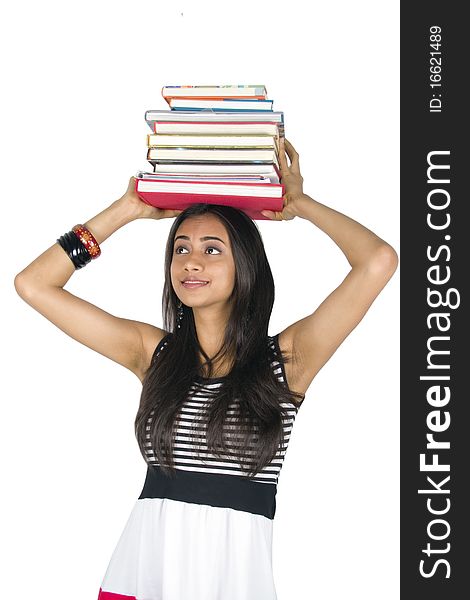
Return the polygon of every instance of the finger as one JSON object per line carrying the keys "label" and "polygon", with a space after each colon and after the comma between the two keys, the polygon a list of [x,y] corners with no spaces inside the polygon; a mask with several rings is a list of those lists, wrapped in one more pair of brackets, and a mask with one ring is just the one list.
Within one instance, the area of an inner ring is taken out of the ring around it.
{"label": "finger", "polygon": [[286,139],[286,147],[289,158],[291,162],[291,166],[293,171],[299,174],[300,174],[299,155],[292,144]]}
{"label": "finger", "polygon": [[298,165],[299,161],[299,155],[292,144],[286,139],[286,149],[289,157],[292,163],[296,162]]}
{"label": "finger", "polygon": [[281,169],[282,170],[286,168],[287,168],[287,160],[285,150],[284,142],[284,138],[281,137],[279,140],[279,161]]}
{"label": "finger", "polygon": [[262,210],[261,213],[266,216],[271,220],[279,221],[283,220],[282,217],[282,212],[272,211],[266,210]]}
{"label": "finger", "polygon": [[282,137],[280,138],[279,151],[279,162],[281,170],[282,171],[284,171],[288,169],[287,159],[286,156],[284,142],[284,138]]}
{"label": "finger", "polygon": [[273,211],[266,210],[262,210],[261,213],[262,214],[272,220],[274,219],[274,215],[275,216]]}

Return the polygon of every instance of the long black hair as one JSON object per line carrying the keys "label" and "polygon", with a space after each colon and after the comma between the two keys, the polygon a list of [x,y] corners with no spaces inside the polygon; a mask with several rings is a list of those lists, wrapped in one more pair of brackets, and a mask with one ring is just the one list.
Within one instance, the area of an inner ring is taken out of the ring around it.
{"label": "long black hair", "polygon": [[[253,220],[243,211],[229,206],[202,203],[191,205],[176,217],[167,239],[165,259],[165,279],[162,302],[164,329],[172,334],[157,361],[155,352],[144,378],[139,408],[135,420],[135,432],[141,453],[147,461],[149,442],[155,458],[166,475],[174,475],[173,447],[178,413],[187,398],[196,376],[202,376],[202,366],[209,368],[206,377],[212,377],[214,361],[218,358],[231,357],[232,369],[215,391],[202,416],[207,421],[206,440],[208,450],[219,457],[235,457],[249,478],[269,464],[284,441],[283,418],[286,409],[280,403],[296,404],[301,395],[290,390],[287,385],[278,381],[270,364],[274,359],[268,345],[268,327],[275,296],[273,278],[259,230]],[[176,232],[186,218],[205,214],[216,215],[226,228],[231,244],[235,267],[235,282],[231,298],[232,308],[219,352],[212,358],[207,355],[199,344],[192,308],[184,305],[180,329],[176,327],[179,299],[172,286],[170,272]],[[237,407],[236,415],[228,417],[229,406],[234,402]],[[282,356],[277,358],[287,363],[292,357]],[[206,358],[204,365],[199,364],[200,353]],[[227,436],[227,428],[235,437]]]}

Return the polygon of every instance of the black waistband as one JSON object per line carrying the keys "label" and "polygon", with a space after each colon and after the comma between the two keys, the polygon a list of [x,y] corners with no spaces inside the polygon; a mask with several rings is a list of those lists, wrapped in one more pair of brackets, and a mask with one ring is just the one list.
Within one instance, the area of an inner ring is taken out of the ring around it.
{"label": "black waistband", "polygon": [[150,498],[167,498],[192,503],[230,508],[261,515],[273,519],[275,514],[277,485],[269,483],[261,483],[243,476],[235,475],[204,473],[177,469],[175,478],[165,475],[158,465],[148,465],[146,479],[139,499]]}

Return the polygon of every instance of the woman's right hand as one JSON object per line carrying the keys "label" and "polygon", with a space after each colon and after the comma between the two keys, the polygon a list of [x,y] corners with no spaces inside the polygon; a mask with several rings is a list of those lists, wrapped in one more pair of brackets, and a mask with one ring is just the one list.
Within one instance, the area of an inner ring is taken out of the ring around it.
{"label": "woman's right hand", "polygon": [[159,219],[177,217],[183,210],[171,209],[160,209],[144,202],[139,196],[135,190],[135,186],[136,178],[132,176],[129,180],[128,188],[124,194],[119,200],[119,202],[130,206],[136,219],[141,218]]}

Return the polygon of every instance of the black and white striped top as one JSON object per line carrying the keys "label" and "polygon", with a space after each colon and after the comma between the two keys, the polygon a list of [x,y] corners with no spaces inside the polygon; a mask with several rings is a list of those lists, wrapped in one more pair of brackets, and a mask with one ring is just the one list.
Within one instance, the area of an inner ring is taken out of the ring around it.
{"label": "black and white striped top", "polygon": [[[205,436],[206,423],[199,418],[205,404],[211,401],[211,393],[221,385],[224,378],[208,378],[198,377],[190,389],[188,398],[180,410],[176,424],[176,433],[173,456],[175,468],[193,472],[232,475],[246,475],[241,466],[234,457],[220,457],[208,452]],[[273,460],[251,479],[261,483],[277,484],[289,441],[291,432],[296,415],[301,403],[296,406],[291,403],[280,403],[286,409],[283,418],[283,425],[285,440],[279,444],[279,448]],[[284,366],[280,359],[280,352],[277,335],[268,337],[268,343],[275,359],[270,363],[274,373],[279,381],[287,385]],[[147,428],[146,459],[149,465],[159,465],[151,446],[149,431],[152,418],[152,414],[148,420]],[[169,341],[171,334],[167,334],[161,341],[154,354],[158,357]],[[230,405],[229,413],[236,414],[236,403]],[[246,448],[243,453],[248,454]]]}

